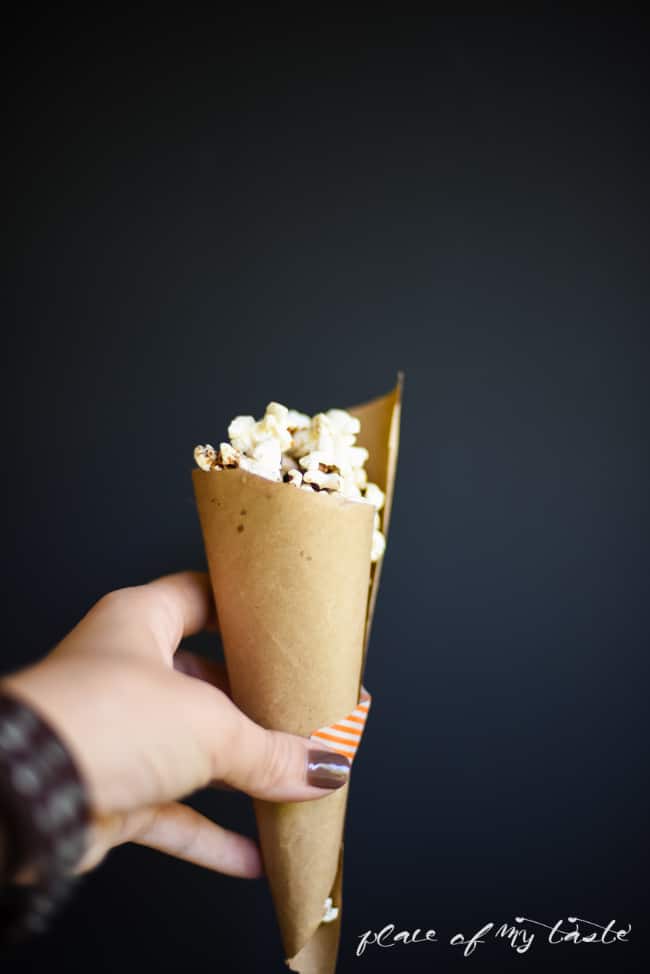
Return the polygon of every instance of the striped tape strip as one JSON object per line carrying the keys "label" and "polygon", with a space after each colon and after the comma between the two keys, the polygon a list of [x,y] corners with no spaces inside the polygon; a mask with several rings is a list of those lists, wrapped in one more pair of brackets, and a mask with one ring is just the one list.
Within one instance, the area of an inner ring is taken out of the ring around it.
{"label": "striped tape strip", "polygon": [[371,695],[362,687],[358,705],[349,715],[333,724],[318,729],[310,735],[310,740],[322,743],[331,749],[353,760],[361,740],[371,703]]}

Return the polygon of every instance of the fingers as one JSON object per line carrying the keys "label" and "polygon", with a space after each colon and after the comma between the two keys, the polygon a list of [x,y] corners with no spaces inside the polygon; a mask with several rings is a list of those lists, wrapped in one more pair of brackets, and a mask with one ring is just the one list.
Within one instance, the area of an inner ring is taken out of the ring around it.
{"label": "fingers", "polygon": [[150,594],[155,595],[161,617],[166,623],[169,644],[174,650],[183,637],[195,634],[205,628],[216,617],[208,575],[202,572],[186,571],[160,577],[144,586]]}
{"label": "fingers", "polygon": [[[257,797],[277,801],[304,801],[310,798],[321,798],[335,787],[345,784],[349,770],[347,761],[335,753],[311,745],[304,738],[265,730],[249,720],[230,703],[226,719],[232,723],[230,733],[236,735],[236,755],[231,762],[227,780],[222,777],[210,782],[210,787],[230,791],[239,789]],[[174,669],[208,683],[230,696],[230,687],[225,665],[181,649],[174,656]],[[216,760],[222,772],[226,764],[220,757]],[[216,739],[226,740],[222,729]],[[315,787],[315,776],[320,781],[321,787]]]}
{"label": "fingers", "polygon": [[[350,774],[350,762],[345,757],[320,745],[316,745],[305,738],[277,731],[266,730],[246,717],[229,699],[220,694],[218,700],[211,697],[216,692],[205,684],[197,683],[197,706],[206,706],[204,732],[209,736],[206,743],[213,755],[213,778],[255,797],[271,801],[302,801],[321,798],[346,784]],[[198,700],[200,694],[203,698],[200,705]]]}
{"label": "fingers", "polygon": [[261,857],[255,842],[251,839],[223,828],[189,807],[178,803],[159,806],[149,812],[149,818],[139,824],[132,837],[132,841],[196,864],[228,875],[246,878],[256,878],[262,874]]}
{"label": "fingers", "polygon": [[225,665],[186,650],[182,649],[177,651],[174,657],[174,668],[181,673],[205,681],[230,696],[230,687]]}
{"label": "fingers", "polygon": [[[230,697],[231,692],[225,664],[214,661],[181,648],[174,656],[174,669],[183,674],[206,682],[220,690]],[[221,790],[234,791],[233,787],[221,780],[212,780],[208,786]]]}
{"label": "fingers", "polygon": [[183,637],[197,633],[214,621],[215,612],[207,573],[188,571],[161,577],[151,582],[112,591],[99,600],[61,644],[66,651],[91,642],[95,650],[107,649],[150,656],[154,653],[170,663],[174,652]]}
{"label": "fingers", "polygon": [[96,865],[112,847],[130,841],[225,874],[245,878],[257,878],[263,873],[259,850],[252,839],[222,828],[191,808],[178,802],[139,809],[122,815],[108,816],[96,823],[91,847],[78,868],[78,872],[84,872]]}

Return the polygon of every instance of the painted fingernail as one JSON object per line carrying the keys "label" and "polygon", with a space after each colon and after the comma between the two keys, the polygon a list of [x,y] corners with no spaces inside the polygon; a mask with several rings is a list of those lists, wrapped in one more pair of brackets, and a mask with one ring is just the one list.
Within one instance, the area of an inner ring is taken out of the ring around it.
{"label": "painted fingernail", "polygon": [[348,782],[351,766],[349,760],[344,756],[330,750],[312,750],[308,752],[307,775],[307,781],[309,785],[319,788],[328,789],[339,788]]}

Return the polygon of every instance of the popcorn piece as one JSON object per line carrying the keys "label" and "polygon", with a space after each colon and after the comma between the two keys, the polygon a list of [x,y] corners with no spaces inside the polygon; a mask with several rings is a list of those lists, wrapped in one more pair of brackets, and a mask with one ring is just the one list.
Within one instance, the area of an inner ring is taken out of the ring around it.
{"label": "popcorn piece", "polygon": [[335,461],[333,452],[315,451],[305,455],[299,459],[299,465],[305,470],[320,470],[325,473],[340,473],[339,467]]}
{"label": "popcorn piece", "polygon": [[253,430],[253,434],[255,445],[270,438],[278,441],[281,452],[290,449],[292,442],[291,434],[286,427],[286,418],[288,414],[288,410],[285,406],[271,401],[267,407],[264,418],[256,424]]}
{"label": "popcorn piece", "polygon": [[297,469],[293,469],[288,471],[286,475],[286,482],[294,486],[298,487],[302,487],[303,476],[301,472]]}
{"label": "popcorn piece", "polygon": [[328,418],[324,413],[319,413],[314,416],[311,428],[314,441],[318,444],[317,449],[323,450],[332,449],[333,439],[333,431]]}
{"label": "popcorn piece", "polygon": [[353,483],[359,488],[364,488],[367,483],[367,472],[363,467],[351,468],[349,476]]}
{"label": "popcorn piece", "polygon": [[371,552],[371,561],[375,562],[381,558],[384,553],[386,544],[384,535],[380,531],[376,530],[373,533]]}
{"label": "popcorn piece", "polygon": [[286,428],[293,433],[298,430],[309,428],[311,424],[311,418],[305,414],[294,410],[289,410],[286,419]]}
{"label": "popcorn piece", "polygon": [[377,511],[381,510],[384,504],[385,499],[385,495],[377,485],[373,483],[367,483],[364,494],[364,499],[373,505]]}
{"label": "popcorn piece", "polygon": [[321,923],[330,923],[337,919],[339,913],[339,909],[333,906],[333,902],[332,897],[327,897],[324,904],[324,913]]}
{"label": "popcorn piece", "polygon": [[329,409],[326,414],[332,429],[340,434],[356,436],[360,431],[360,422],[358,418],[352,416],[348,412],[338,409]]}
{"label": "popcorn piece", "polygon": [[282,452],[280,445],[276,439],[267,439],[257,444],[251,451],[251,457],[270,470],[275,471],[280,471],[281,467]]}
{"label": "popcorn piece", "polygon": [[219,451],[217,454],[217,463],[223,467],[235,467],[239,466],[240,460],[240,452],[227,443],[220,443]]}
{"label": "popcorn piece", "polygon": [[294,434],[292,452],[294,457],[299,458],[311,452],[320,451],[333,452],[335,445],[335,441],[329,420],[325,414],[321,413],[314,416],[309,427],[299,430]]}
{"label": "popcorn piece", "polygon": [[287,419],[289,411],[288,408],[281,404],[274,402],[270,402],[266,408],[266,416],[272,416],[277,420],[279,425],[285,430],[287,427]]}
{"label": "popcorn piece", "polygon": [[216,459],[217,455],[215,449],[209,444],[204,445],[197,445],[194,450],[194,458],[197,464],[202,470],[209,471],[213,469],[216,464]]}
{"label": "popcorn piece", "polygon": [[360,490],[353,480],[347,477],[341,477],[342,481],[340,491],[343,496],[349,499],[358,500],[363,500]]}
{"label": "popcorn piece", "polygon": [[331,492],[340,491],[341,483],[340,475],[333,473],[326,473],[318,469],[310,469],[303,476],[303,482],[317,486],[320,490],[327,490]]}
{"label": "popcorn piece", "polygon": [[243,470],[269,480],[278,482],[282,480],[279,470],[275,471],[256,460],[243,455],[239,461],[239,467]]}
{"label": "popcorn piece", "polygon": [[369,455],[367,449],[363,447],[352,447],[352,446],[347,449],[347,454],[349,462],[352,467],[363,467],[367,461]]}
{"label": "popcorn piece", "polygon": [[281,460],[281,472],[286,475],[289,472],[293,470],[299,470],[299,466],[297,461],[286,453],[283,453]]}
{"label": "popcorn piece", "polygon": [[253,447],[253,431],[256,424],[253,416],[237,416],[230,424],[228,428],[228,436],[233,446],[241,452],[244,453]]}

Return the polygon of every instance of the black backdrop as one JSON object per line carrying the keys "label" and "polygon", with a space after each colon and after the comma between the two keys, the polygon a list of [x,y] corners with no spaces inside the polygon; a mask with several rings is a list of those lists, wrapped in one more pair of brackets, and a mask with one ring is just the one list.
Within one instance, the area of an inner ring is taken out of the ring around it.
{"label": "black backdrop", "polygon": [[[308,411],[360,401],[391,387],[397,367],[407,371],[402,449],[392,530],[366,676],[376,704],[354,773],[347,831],[346,895],[340,971],[636,970],[647,932],[644,892],[647,877],[648,465],[648,234],[647,25],[637,17],[395,17],[380,23],[349,19],[229,17],[136,24],[131,16],[65,21],[60,9],[9,30],[9,193],[12,273],[4,331],[5,628],[2,667],[9,670],[42,654],[107,590],[204,562],[189,473],[194,443],[219,438],[234,412],[256,412],[272,397]],[[135,847],[124,847],[84,880],[78,896],[48,935],[2,958],[2,971],[121,971],[282,971],[281,948],[265,883],[231,880]],[[631,946],[533,946],[525,956],[488,942],[466,960],[444,940],[522,915],[549,922],[571,916],[633,924]],[[408,929],[436,927],[440,943],[354,953],[360,934],[391,922]],[[247,798],[210,793],[191,799],[225,825],[253,830]],[[197,647],[213,653],[213,639],[198,637]]]}

